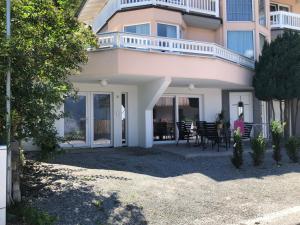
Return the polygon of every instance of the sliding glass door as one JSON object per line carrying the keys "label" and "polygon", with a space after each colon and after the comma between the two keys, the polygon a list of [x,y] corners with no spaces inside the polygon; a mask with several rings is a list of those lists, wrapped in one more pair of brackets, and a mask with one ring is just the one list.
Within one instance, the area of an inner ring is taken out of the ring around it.
{"label": "sliding glass door", "polygon": [[179,121],[192,121],[195,126],[196,122],[196,121],[200,119],[199,116],[199,98],[197,97],[179,97],[178,100],[178,111]]}
{"label": "sliding glass door", "polygon": [[157,102],[153,109],[153,137],[154,141],[175,141],[177,133],[176,124],[177,121],[191,121],[193,125],[196,125],[196,121],[201,120],[200,112],[202,111],[201,107],[202,96],[176,96],[163,96]]}
{"label": "sliding glass door", "polygon": [[79,94],[77,98],[70,98],[66,99],[64,106],[64,111],[66,115],[65,119],[64,120],[64,139],[65,137],[67,143],[78,146],[83,146],[87,145],[88,141],[88,137],[87,126],[88,128],[87,119],[87,96],[85,95]]}
{"label": "sliding glass door", "polygon": [[161,97],[154,107],[153,112],[153,122],[154,136],[154,140],[157,141],[175,140],[175,97]]}
{"label": "sliding glass door", "polygon": [[92,145],[95,146],[110,146],[112,143],[112,135],[111,104],[111,94],[93,94],[93,132]]}

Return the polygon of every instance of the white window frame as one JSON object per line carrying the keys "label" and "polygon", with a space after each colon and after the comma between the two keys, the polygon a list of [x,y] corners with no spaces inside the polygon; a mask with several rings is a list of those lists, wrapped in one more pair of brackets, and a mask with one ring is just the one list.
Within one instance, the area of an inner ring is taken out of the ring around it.
{"label": "white window frame", "polygon": [[[204,98],[204,94],[193,94],[189,95],[183,94],[174,94],[170,93],[160,96],[162,97],[166,97],[175,98],[175,119],[175,140],[159,141],[153,141],[154,144],[171,144],[176,143],[179,134],[178,133],[178,129],[176,123],[179,122],[179,106],[178,102],[179,97],[194,98],[198,98],[199,100],[199,104],[198,108],[199,112],[199,116],[198,120],[201,121],[205,120]],[[152,119],[152,124],[153,122],[153,117]]]}
{"label": "white window frame", "polygon": [[276,6],[277,6],[277,11],[281,11],[279,9],[280,5],[281,7],[285,7],[288,8],[288,12],[292,11],[291,10],[291,7],[288,5],[283,4],[279,3],[271,2],[270,5],[271,7],[271,5]]}
{"label": "white window frame", "polygon": [[[77,95],[80,96],[85,96],[86,100],[86,142],[84,143],[72,143],[72,141],[68,142],[62,142],[60,145],[61,147],[66,148],[74,148],[89,147],[91,144],[91,132],[90,128],[91,118],[90,119],[91,112],[90,108],[91,106],[90,97],[91,97],[89,92],[78,92]],[[65,118],[61,118],[61,123],[59,123],[61,127],[59,127],[61,136],[64,137],[64,128]],[[64,104],[62,104],[61,109],[61,111],[65,112],[64,108]]]}
{"label": "white window frame", "polygon": [[[139,23],[129,24],[123,25],[123,29],[122,30],[125,34],[125,27],[134,26],[142,25],[149,24],[149,36],[153,35],[152,34],[151,26],[151,22],[141,22],[143,23]],[[130,33],[133,34],[140,35],[142,34]],[[146,34],[145,36],[147,36]]]}
{"label": "white window frame", "polygon": [[[161,37],[161,36],[158,36],[158,24],[173,26],[177,27],[176,28],[176,39],[180,39],[180,31],[181,27],[177,24],[167,23],[161,22],[157,22],[156,25],[156,35],[157,37]],[[168,37],[162,37],[163,38],[170,38]]]}
{"label": "white window frame", "polygon": [[253,47],[254,55],[253,60],[256,60],[257,56],[256,58],[256,41],[255,30],[227,30],[226,33],[226,48],[237,53],[238,54],[243,55],[240,53],[235,51],[228,48],[228,32],[247,32],[251,31],[252,33],[253,43]]}
{"label": "white window frame", "polygon": [[[114,144],[114,124],[113,109],[114,111],[113,104],[113,93],[109,92],[101,92],[95,91],[97,92],[90,92],[90,116],[89,114],[90,120],[90,125],[89,123],[90,129],[90,144],[91,148],[104,147],[112,147]],[[94,95],[96,95],[98,94],[102,95],[100,94],[109,95],[110,97],[110,122],[111,120],[110,127],[111,132],[110,136],[111,140],[110,144],[95,144],[94,141]]]}

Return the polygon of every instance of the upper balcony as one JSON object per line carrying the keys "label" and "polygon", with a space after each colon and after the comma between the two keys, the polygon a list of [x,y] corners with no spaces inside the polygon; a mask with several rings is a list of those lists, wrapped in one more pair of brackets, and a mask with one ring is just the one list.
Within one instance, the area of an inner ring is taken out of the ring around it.
{"label": "upper balcony", "polygon": [[108,0],[108,1],[97,16],[95,18],[92,24],[93,31],[97,33],[107,22],[116,12],[123,10],[129,9],[133,9],[139,7],[148,7],[150,6],[167,8],[176,10],[188,13],[192,13],[214,17],[219,17],[219,0]]}
{"label": "upper balcony", "polygon": [[248,58],[214,43],[149,36],[144,36],[128,33],[112,32],[114,33],[101,33],[99,36],[99,48],[89,51],[89,56],[88,63],[82,67],[82,71],[80,76],[73,76],[71,81],[80,82],[95,82],[105,79],[114,84],[127,84],[131,85],[153,80],[157,78],[169,77],[177,81],[181,84],[185,83],[187,84],[193,82],[203,85],[203,87],[234,89],[251,88],[253,75],[254,61]]}
{"label": "upper balcony", "polygon": [[270,20],[272,29],[286,29],[299,30],[300,32],[300,14],[282,11],[274,11],[276,12],[271,12],[271,18]]}
{"label": "upper balcony", "polygon": [[232,51],[214,43],[203,42],[197,41],[178,39],[148,36],[144,36],[128,33],[113,32],[111,33],[104,33],[99,35],[99,49],[116,48],[121,48],[144,51],[156,52],[173,54],[182,55],[186,55],[208,57],[216,58],[228,61],[250,69],[254,69],[254,61],[251,59]]}

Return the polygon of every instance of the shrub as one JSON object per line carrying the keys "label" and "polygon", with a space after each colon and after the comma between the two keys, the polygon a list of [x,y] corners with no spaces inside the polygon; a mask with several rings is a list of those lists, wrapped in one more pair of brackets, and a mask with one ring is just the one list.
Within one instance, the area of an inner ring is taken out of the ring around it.
{"label": "shrub", "polygon": [[266,142],[261,133],[257,138],[251,140],[251,147],[253,152],[250,153],[253,161],[254,166],[258,166],[262,164],[263,162],[264,157],[266,149]]}
{"label": "shrub", "polygon": [[297,163],[299,160],[299,140],[295,137],[289,137],[289,138],[286,143],[285,147],[286,147],[287,154],[291,161],[295,163]]}
{"label": "shrub", "polygon": [[243,162],[243,152],[242,137],[239,127],[234,133],[233,140],[234,138],[233,154],[233,158],[232,156],[231,161],[236,168],[240,168],[242,166]]}
{"label": "shrub", "polygon": [[284,129],[285,123],[283,123],[280,121],[272,121],[271,125],[272,141],[273,154],[273,158],[276,162],[278,165],[281,160],[282,156],[281,155],[281,140],[283,136]]}
{"label": "shrub", "polygon": [[[56,222],[57,218],[48,214],[48,213],[43,212],[31,207],[27,206],[23,203],[19,203],[14,205],[8,209],[8,219],[13,220],[8,222],[12,222],[25,223],[29,225],[52,225]],[[14,220],[18,220],[19,221],[14,221]]]}

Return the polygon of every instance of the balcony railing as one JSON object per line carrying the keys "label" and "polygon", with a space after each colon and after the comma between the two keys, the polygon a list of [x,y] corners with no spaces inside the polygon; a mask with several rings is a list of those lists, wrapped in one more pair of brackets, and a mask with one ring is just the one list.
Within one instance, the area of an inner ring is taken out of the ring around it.
{"label": "balcony railing", "polygon": [[135,7],[152,5],[157,6],[162,6],[176,9],[181,10],[187,12],[191,12],[209,15],[219,17],[219,0],[108,0],[108,1],[99,14],[95,19],[93,25],[93,31],[97,32],[104,26],[109,18],[114,15],[117,11],[128,8]]}
{"label": "balcony railing", "polygon": [[278,28],[282,29],[284,28],[296,30],[300,30],[300,14],[293,13],[289,12],[281,11],[277,11],[275,12],[271,12],[271,28]]}
{"label": "balcony railing", "polygon": [[149,36],[143,36],[134,34],[114,32],[112,33],[104,33],[99,35],[98,43],[100,49],[111,48],[126,48],[147,51],[167,52],[168,53],[179,54],[198,55],[202,56],[215,57],[235,63],[246,67],[254,70],[254,61],[251,59],[227,49],[221,46],[214,43],[187,40],[166,38],[157,37]]}

